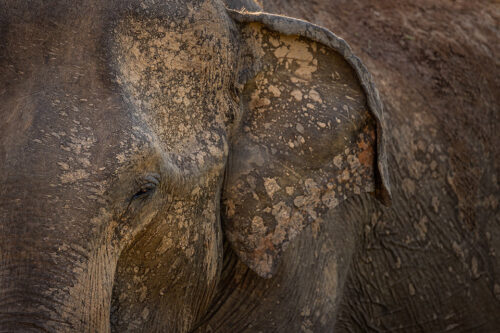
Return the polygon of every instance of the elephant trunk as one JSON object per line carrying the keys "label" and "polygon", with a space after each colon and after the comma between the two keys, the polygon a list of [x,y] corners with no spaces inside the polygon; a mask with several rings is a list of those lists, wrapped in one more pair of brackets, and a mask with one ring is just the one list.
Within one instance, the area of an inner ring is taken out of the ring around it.
{"label": "elephant trunk", "polygon": [[0,270],[0,331],[19,332],[35,330],[40,331],[105,332],[109,331],[109,323],[110,305],[114,268],[96,262],[97,257],[84,262],[78,261],[68,264],[76,258],[60,257],[54,258],[53,253],[43,251],[32,253],[17,249],[13,250],[2,251],[2,262]]}
{"label": "elephant trunk", "polygon": [[[40,332],[109,332],[110,304],[116,261],[110,251],[106,247],[94,248],[72,240],[79,232],[73,228],[66,230],[59,230],[49,227],[60,223],[30,223],[23,219],[1,220],[0,227],[0,331],[17,332],[35,331]],[[31,222],[37,220],[30,213]],[[29,227],[37,224],[40,227]]]}

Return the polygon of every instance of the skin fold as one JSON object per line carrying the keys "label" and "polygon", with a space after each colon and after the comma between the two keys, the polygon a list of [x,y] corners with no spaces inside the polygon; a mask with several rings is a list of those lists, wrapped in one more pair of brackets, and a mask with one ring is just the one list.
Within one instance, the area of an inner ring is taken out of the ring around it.
{"label": "skin fold", "polygon": [[[345,42],[323,28],[299,20],[242,10],[260,10],[254,2],[188,1],[84,1],[79,4],[61,0],[50,3],[5,1],[0,4],[0,283],[0,331],[110,332],[271,331],[328,331],[333,327],[349,263],[356,244],[357,221],[368,213],[358,196],[368,197],[368,192],[384,204],[390,203],[382,123],[382,107],[369,73]],[[336,209],[340,204],[354,207],[349,215],[339,214]]]}

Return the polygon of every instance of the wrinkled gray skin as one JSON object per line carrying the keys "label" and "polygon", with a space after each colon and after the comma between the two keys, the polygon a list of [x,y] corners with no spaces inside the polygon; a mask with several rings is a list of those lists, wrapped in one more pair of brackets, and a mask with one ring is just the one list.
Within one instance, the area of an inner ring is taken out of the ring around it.
{"label": "wrinkled gray skin", "polygon": [[[382,109],[368,72],[343,41],[317,26],[286,18],[227,10],[221,1],[86,1],[76,4],[65,0],[22,2],[6,0],[0,3],[0,305],[0,331],[121,332],[126,331],[165,332],[257,330],[270,331],[328,331],[333,327],[340,295],[355,240],[351,231],[354,220],[336,217],[335,208],[347,198],[370,191],[384,204],[390,201],[381,124]],[[255,3],[236,2],[225,4],[234,9],[259,10]]]}

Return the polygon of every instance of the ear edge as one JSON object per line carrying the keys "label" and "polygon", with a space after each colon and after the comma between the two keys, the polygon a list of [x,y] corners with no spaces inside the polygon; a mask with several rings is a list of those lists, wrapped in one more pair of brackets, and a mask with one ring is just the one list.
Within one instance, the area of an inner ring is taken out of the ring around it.
{"label": "ear edge", "polygon": [[378,91],[375,86],[371,75],[359,58],[355,56],[347,42],[327,29],[303,20],[262,12],[254,12],[240,11],[227,8],[228,15],[234,20],[239,23],[260,23],[271,29],[286,35],[297,35],[305,37],[329,47],[344,57],[347,63],[351,65],[367,97],[367,104],[376,121],[377,139],[377,145],[376,149],[377,163],[374,195],[383,205],[390,206],[392,201],[387,165],[387,158],[385,148],[385,139],[383,125],[383,107]]}

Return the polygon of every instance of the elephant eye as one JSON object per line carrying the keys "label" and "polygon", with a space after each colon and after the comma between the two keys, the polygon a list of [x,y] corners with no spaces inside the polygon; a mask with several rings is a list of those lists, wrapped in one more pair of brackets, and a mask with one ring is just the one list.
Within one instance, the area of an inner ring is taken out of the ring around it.
{"label": "elephant eye", "polygon": [[138,199],[143,199],[154,193],[154,192],[160,183],[160,176],[156,174],[152,174],[154,175],[149,175],[140,179],[137,183],[138,183],[138,188],[134,195],[132,196],[130,201]]}

